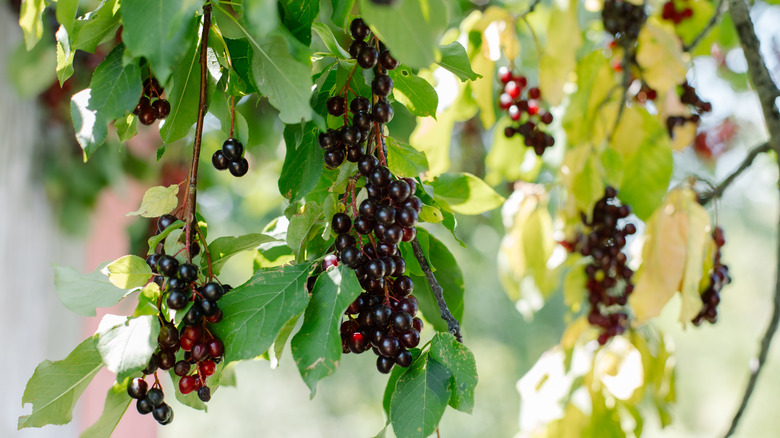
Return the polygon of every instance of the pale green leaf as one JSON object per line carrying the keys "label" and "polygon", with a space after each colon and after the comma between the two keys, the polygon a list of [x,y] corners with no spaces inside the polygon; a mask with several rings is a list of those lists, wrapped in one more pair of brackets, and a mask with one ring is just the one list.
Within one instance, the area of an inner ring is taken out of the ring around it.
{"label": "pale green leaf", "polygon": [[96,334],[98,338],[96,346],[107,369],[115,374],[122,374],[143,369],[148,363],[151,356],[157,347],[157,338],[161,327],[156,315],[143,315],[135,318],[109,314],[103,317],[98,327]]}
{"label": "pale green leaf", "polygon": [[441,54],[441,58],[437,63],[442,67],[453,73],[463,82],[470,80],[472,81],[482,77],[473,71],[471,65],[468,55],[464,47],[459,42],[454,42],[440,47]]}
{"label": "pale green leaf", "polygon": [[134,400],[127,395],[127,387],[130,377],[120,382],[116,383],[108,390],[105,401],[103,411],[99,419],[82,433],[79,438],[99,438],[110,437],[129,406]]}
{"label": "pale green leaf", "polygon": [[44,0],[24,0],[21,5],[21,9],[19,23],[23,31],[26,48],[30,50],[36,45],[43,35],[43,24],[42,15],[46,5]]}
{"label": "pale green leaf", "polygon": [[133,255],[126,255],[112,262],[106,266],[105,270],[108,274],[108,280],[114,285],[122,289],[130,289],[144,286],[153,275],[150,267],[143,258]]}
{"label": "pale green leaf", "polygon": [[406,372],[399,377],[391,400],[389,417],[395,433],[398,438],[425,438],[432,434],[437,427],[451,396],[450,384],[452,373],[443,365],[437,361],[430,358],[430,354],[424,354],[416,360]]}
{"label": "pale green leaf", "polygon": [[213,272],[218,275],[222,268],[229,258],[244,251],[255,249],[263,243],[274,242],[278,240],[266,234],[256,233],[235,237],[228,236],[215,239],[209,246],[209,250],[211,257],[211,263]]}
{"label": "pale green leaf", "polygon": [[82,316],[96,316],[96,308],[112,307],[130,292],[120,288],[110,282],[108,277],[101,272],[102,266],[89,274],[81,274],[72,268],[55,266],[55,275],[54,280],[57,293],[60,299],[68,309]]}
{"label": "pale green leaf", "polygon": [[173,184],[167,187],[161,186],[153,187],[147,190],[142,199],[141,205],[137,211],[128,213],[127,216],[138,215],[148,218],[155,218],[171,212],[178,204],[178,200],[177,196],[179,191],[179,185]]}
{"label": "pale green leaf", "polygon": [[426,172],[428,168],[428,162],[424,153],[405,143],[399,141],[391,137],[386,137],[387,153],[387,160],[388,166],[394,175],[401,177],[416,177]]}
{"label": "pale green leaf", "polygon": [[438,104],[438,96],[433,86],[424,79],[416,75],[410,70],[404,67],[400,67],[394,70],[387,71],[394,84],[393,95],[398,102],[406,106],[411,113],[419,117],[425,117],[430,116],[435,118]]}
{"label": "pale green leaf", "polygon": [[451,333],[438,333],[432,338],[429,356],[449,369],[452,374],[452,394],[448,403],[453,407],[461,411],[471,413],[474,405],[474,391],[478,380],[476,362],[473,353],[463,344],[457,341]]}
{"label": "pale green leaf", "polygon": [[434,197],[437,201],[442,200],[454,211],[461,214],[474,215],[483,213],[496,208],[502,204],[505,199],[497,193],[481,179],[469,173],[464,172],[460,173],[446,173],[438,176],[431,184],[434,190]]}

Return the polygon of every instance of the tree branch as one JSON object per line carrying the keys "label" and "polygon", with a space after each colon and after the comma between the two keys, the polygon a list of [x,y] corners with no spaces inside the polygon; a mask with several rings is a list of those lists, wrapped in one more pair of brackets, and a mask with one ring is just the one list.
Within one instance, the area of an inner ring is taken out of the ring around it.
{"label": "tree branch", "polygon": [[426,277],[435,297],[440,310],[441,317],[448,325],[449,332],[454,335],[457,340],[462,343],[462,336],[459,323],[449,309],[443,296],[443,289],[436,279],[427,261],[417,238],[411,241],[414,254]]}
{"label": "tree branch", "polygon": [[[760,44],[754,29],[745,0],[729,0],[729,10],[740,40],[748,66],[748,72],[761,104],[762,109],[769,136],[768,145],[772,149],[780,153],[780,116],[775,105],[775,101],[780,92],[771,77],[760,52]],[[751,368],[748,384],[739,407],[732,420],[730,427],[725,436],[729,437],[734,433],[752,395],[759,375],[765,363],[772,340],[780,322],[780,222],[778,228],[778,262],[772,317],[761,341],[756,367]]]}
{"label": "tree branch", "polygon": [[710,20],[707,24],[697,36],[688,44],[683,45],[683,51],[688,52],[697,46],[700,41],[704,38],[717,23],[723,11],[723,6],[726,0],[719,0],[718,4],[716,5],[714,13]]}
{"label": "tree branch", "polygon": [[746,170],[751,166],[754,160],[759,154],[769,152],[771,149],[768,143],[764,143],[750,151],[737,169],[728,176],[719,184],[710,191],[701,195],[698,202],[702,205],[705,205],[715,198],[720,198],[728,187]]}
{"label": "tree branch", "polygon": [[[207,92],[207,54],[209,30],[211,26],[211,15],[212,7],[210,3],[203,6],[203,25],[202,29],[199,61],[200,67],[200,85],[198,115],[193,149],[193,153],[188,180],[188,197],[186,201],[187,207],[185,210],[184,219],[186,224],[185,239],[185,244],[187,255],[187,259],[190,263],[192,259],[190,247],[193,234],[198,225],[195,214],[196,208],[197,182],[199,158],[200,154],[202,139],[204,119],[207,108],[206,100]],[[204,246],[207,243],[202,242]]]}

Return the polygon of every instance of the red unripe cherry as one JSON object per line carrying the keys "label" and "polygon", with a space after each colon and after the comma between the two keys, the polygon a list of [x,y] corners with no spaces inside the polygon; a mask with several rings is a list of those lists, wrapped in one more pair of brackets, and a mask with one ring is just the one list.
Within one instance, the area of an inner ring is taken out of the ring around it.
{"label": "red unripe cherry", "polygon": [[223,356],[224,352],[224,346],[222,342],[218,339],[211,339],[207,345],[208,355],[213,358],[217,358]]}
{"label": "red unripe cherry", "polygon": [[529,115],[534,115],[538,114],[539,110],[539,107],[538,102],[530,101],[529,100],[528,107],[528,111]]}
{"label": "red unripe cherry", "polygon": [[508,112],[510,117],[513,121],[518,121],[521,117],[522,113],[519,108],[515,105],[513,105],[509,108]]}
{"label": "red unripe cherry", "polygon": [[181,393],[185,395],[197,389],[199,383],[197,378],[193,376],[184,376],[179,382],[179,389]]}
{"label": "red unripe cherry", "polygon": [[203,376],[209,376],[213,375],[215,371],[216,365],[214,361],[209,359],[210,360],[205,360],[201,362],[198,364],[200,371]]}
{"label": "red unripe cherry", "polygon": [[183,350],[186,351],[191,351],[195,341],[191,340],[190,339],[185,337],[181,337],[180,341],[180,345]]}
{"label": "red unripe cherry", "polygon": [[519,97],[521,92],[521,88],[516,82],[512,81],[510,82],[509,82],[505,85],[504,92],[514,99],[520,98]]}
{"label": "red unripe cherry", "polygon": [[507,67],[503,66],[499,68],[498,72],[498,76],[501,82],[505,84],[509,82],[512,78],[512,74],[511,70]]}
{"label": "red unripe cherry", "polygon": [[198,341],[202,339],[203,333],[203,329],[199,326],[189,326],[184,330],[183,337],[193,341]]}
{"label": "red unripe cherry", "polygon": [[530,99],[539,99],[541,95],[540,89],[537,87],[533,87],[528,90],[528,95]]}
{"label": "red unripe cherry", "polygon": [[508,94],[506,93],[502,93],[499,98],[499,104],[500,108],[505,110],[509,108],[512,105],[513,101],[512,97]]}
{"label": "red unripe cherry", "polygon": [[527,86],[527,79],[525,76],[519,75],[514,75],[514,80],[522,90],[524,88]]}

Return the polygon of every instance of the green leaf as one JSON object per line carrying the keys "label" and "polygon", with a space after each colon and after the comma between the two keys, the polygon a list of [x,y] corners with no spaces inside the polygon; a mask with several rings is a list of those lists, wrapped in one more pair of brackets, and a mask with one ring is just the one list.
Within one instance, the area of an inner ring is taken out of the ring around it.
{"label": "green leaf", "polygon": [[42,15],[46,5],[44,0],[24,0],[21,5],[19,23],[23,31],[25,43],[28,50],[31,50],[40,40],[43,35],[43,26]]}
{"label": "green leaf", "polygon": [[110,437],[129,406],[133,399],[127,396],[127,387],[130,377],[128,377],[121,382],[116,383],[108,390],[105,401],[103,411],[99,419],[81,434],[79,438],[97,438]]}
{"label": "green leaf", "polygon": [[314,23],[312,26],[312,30],[314,30],[325,45],[335,57],[345,60],[351,59],[351,55],[340,45],[330,28],[322,23]]}
{"label": "green leaf", "polygon": [[287,244],[293,251],[297,260],[300,261],[304,260],[307,242],[308,243],[313,235],[317,234],[317,221],[321,222],[323,217],[322,207],[314,201],[305,203],[303,212],[299,212],[291,217],[287,233]]}
{"label": "green leaf", "polygon": [[464,47],[456,41],[447,45],[440,46],[441,58],[437,63],[444,68],[456,75],[460,80],[464,82],[468,80],[474,81],[482,76],[473,71],[471,65],[468,55]]}
{"label": "green leaf", "polygon": [[563,97],[563,88],[577,64],[576,59],[577,50],[582,44],[582,33],[579,28],[577,15],[578,5],[576,1],[570,1],[565,10],[560,8],[560,2],[550,16],[547,28],[548,41],[544,51],[539,61],[539,84],[544,100],[552,105],[559,105]]}
{"label": "green leaf", "polygon": [[57,0],[55,11],[57,20],[68,32],[72,32],[75,24],[77,11],[78,13],[79,0]]}
{"label": "green leaf", "polygon": [[178,184],[173,184],[167,187],[161,186],[156,186],[151,188],[146,191],[142,199],[141,205],[138,210],[125,214],[127,216],[139,215],[148,218],[155,218],[171,212],[178,204],[178,199],[177,197],[179,190]]}
{"label": "green leaf", "polygon": [[304,125],[286,125],[284,131],[284,138],[287,151],[278,184],[280,193],[293,204],[308,194],[315,187],[321,176],[324,165],[323,154],[317,142],[318,131],[314,122],[309,122]]}
{"label": "green leaf", "polygon": [[148,60],[151,68],[160,83],[165,84],[170,76],[171,67],[178,64],[187,49],[186,39],[191,36],[195,30],[197,3],[192,1],[132,0],[121,0],[121,11],[123,24],[122,39],[127,49],[136,57],[143,57]]}
{"label": "green leaf", "polygon": [[245,38],[237,39],[232,39],[224,38],[230,54],[233,69],[238,75],[246,87],[245,93],[250,94],[258,92],[252,70],[252,60],[253,52],[249,43]]}
{"label": "green leaf", "polygon": [[181,220],[177,220],[171,224],[167,227],[161,232],[153,236],[148,239],[148,250],[147,255],[154,254],[158,245],[165,240],[171,233],[184,227],[185,223]]}
{"label": "green leaf", "polygon": [[[399,378],[408,371],[408,368],[404,368],[399,366],[394,366],[388,379],[384,393],[382,402],[384,411],[389,420],[390,409],[392,397],[395,391],[396,385]],[[413,348],[409,350],[413,357],[413,361],[416,361],[420,356],[423,351],[419,348]]]}
{"label": "green leaf", "polygon": [[66,424],[72,420],[72,411],[78,399],[84,391],[91,380],[103,366],[102,359],[95,346],[95,338],[89,337],[78,346],[65,359],[54,362],[46,360],[39,364],[26,386],[22,399],[22,404],[33,403],[32,414],[19,417],[18,428],[33,427],[39,427],[49,424]]}
{"label": "green leaf", "polygon": [[305,289],[307,278],[312,268],[312,263],[305,263],[258,270],[249,281],[226,294],[219,302],[225,316],[219,324],[212,326],[213,333],[225,343],[225,362],[256,358],[267,350],[287,321],[303,312],[308,302],[308,295]]}
{"label": "green leaf", "polygon": [[71,102],[71,113],[76,134],[76,138],[83,150],[85,162],[105,141],[109,122],[126,114],[134,109],[137,104],[142,91],[140,68],[136,63],[122,64],[124,49],[122,43],[110,52],[100,65],[96,68],[90,83],[90,87],[74,95]]}
{"label": "green leaf", "polygon": [[106,275],[101,272],[102,266],[89,274],[81,274],[74,269],[67,267],[55,266],[55,275],[54,280],[57,293],[60,299],[68,309],[82,316],[96,316],[96,308],[112,307],[130,292],[117,287],[111,283]]}
{"label": "green leaf", "polygon": [[390,421],[397,438],[425,438],[432,434],[436,429],[451,396],[450,386],[451,372],[443,365],[437,361],[430,358],[430,354],[422,354],[398,380],[391,400],[390,411]]}
{"label": "green leaf", "polygon": [[494,128],[492,143],[485,161],[488,172],[484,179],[490,186],[497,186],[503,181],[511,182],[520,180],[527,181],[535,181],[543,166],[543,160],[535,154],[532,148],[525,147],[520,137],[507,138],[504,134],[504,129],[513,123],[509,117],[502,117],[497,122]]}
{"label": "green leaf", "polygon": [[114,121],[114,126],[116,129],[120,142],[124,143],[137,134],[138,130],[138,119],[131,113]]}
{"label": "green leaf", "polygon": [[430,116],[435,118],[438,101],[438,96],[433,86],[424,79],[416,75],[406,67],[402,67],[387,72],[393,81],[394,85],[393,90],[393,95],[397,101],[406,106],[409,111],[413,114],[420,117],[425,117]]}
{"label": "green leaf", "polygon": [[[279,5],[277,1],[273,0],[245,0],[243,4],[246,22],[248,23],[254,37],[261,37],[266,35],[279,27],[280,18],[279,15]],[[240,34],[247,35],[246,31],[238,22],[234,20],[236,34]],[[232,35],[231,38],[236,38],[238,35]]]}
{"label": "green leaf", "polygon": [[113,373],[120,374],[143,369],[148,363],[149,359],[157,347],[157,338],[161,327],[156,315],[145,315],[133,318],[125,316],[108,314],[102,318],[97,330],[97,341],[96,346],[107,369]]}
{"label": "green leaf", "polygon": [[270,104],[279,110],[279,116],[282,122],[289,124],[311,119],[311,108],[309,104],[309,99],[312,86],[310,53],[308,48],[284,33],[278,30],[256,39],[252,37],[248,31],[242,27],[253,48],[252,69],[258,90],[269,99]]}
{"label": "green leaf", "polygon": [[215,239],[209,246],[209,250],[211,257],[212,269],[215,275],[218,275],[222,268],[229,258],[241,252],[255,249],[263,243],[278,241],[275,238],[265,234],[257,233],[235,237],[228,236]]}
{"label": "green leaf", "polygon": [[428,162],[424,153],[405,143],[398,141],[392,137],[387,137],[386,140],[388,154],[387,158],[388,166],[394,175],[401,177],[416,177],[426,172],[428,168]]}
{"label": "green leaf", "polygon": [[134,255],[126,255],[108,264],[105,269],[108,274],[108,280],[114,285],[122,289],[130,289],[144,286],[153,275],[151,268],[144,259]]}
{"label": "green leaf", "polygon": [[[105,0],[95,9],[88,14],[73,21],[70,17],[60,19],[61,15],[76,14],[72,9],[77,7],[77,0],[58,0],[57,5],[57,17],[62,25],[56,34],[57,40],[57,75],[61,86],[73,73],[73,62],[76,50],[81,50],[89,52],[94,52],[98,44],[109,38],[113,38],[120,23],[119,8],[116,4],[118,0]],[[61,10],[64,2],[65,7]]]}
{"label": "green leaf", "polygon": [[449,403],[454,408],[464,412],[471,413],[474,405],[474,391],[478,380],[476,364],[473,353],[463,344],[457,341],[454,336],[449,333],[438,333],[432,338],[429,356],[449,369],[452,374],[452,393]]}
{"label": "green leaf", "polygon": [[344,29],[347,25],[347,20],[354,6],[355,0],[331,0],[332,8],[332,14],[331,18],[334,24]]}
{"label": "green leaf", "polygon": [[[436,279],[443,289],[443,295],[449,309],[457,320],[462,321],[464,309],[464,285],[463,274],[454,257],[442,242],[428,234],[429,248],[427,256],[428,261],[434,271]],[[425,276],[421,275],[410,275],[415,283],[414,294],[418,300],[420,310],[437,331],[449,331],[446,322],[440,318],[440,310],[432,290]],[[418,228],[418,238],[423,234],[427,234]]]}
{"label": "green leaf", "polygon": [[[200,38],[190,34],[190,43],[184,55],[179,63],[175,64],[172,74],[172,83],[166,90],[167,98],[171,106],[171,112],[165,120],[160,124],[160,133],[162,140],[166,143],[170,143],[185,137],[197,120],[200,84],[199,46]],[[207,102],[215,88],[213,75],[207,74]]]}
{"label": "green leaf", "polygon": [[71,48],[71,42],[67,31],[64,26],[60,26],[55,35],[56,39],[56,63],[57,61],[56,71],[60,86],[74,73],[73,62],[76,48]]}
{"label": "green leaf", "polygon": [[312,25],[319,14],[320,0],[280,0],[279,4],[282,8],[283,12],[283,22],[285,26],[299,41],[308,46],[311,42],[311,37]]}
{"label": "green leaf", "polygon": [[469,173],[463,172],[461,173],[446,173],[438,176],[431,184],[434,190],[434,198],[438,201],[444,201],[454,212],[470,215],[480,214],[499,207],[505,200],[481,179]]}
{"label": "green leaf", "polygon": [[50,87],[55,78],[56,58],[56,49],[50,41],[51,35],[48,31],[45,39],[28,51],[21,44],[8,56],[15,61],[8,64],[7,75],[20,97],[31,98],[36,97]]}
{"label": "green leaf", "polygon": [[448,22],[448,10],[443,0],[430,0],[423,2],[415,0],[399,0],[391,6],[375,4],[372,0],[360,0],[360,10],[363,18],[380,40],[382,40],[392,52],[393,56],[403,64],[413,68],[427,68],[439,58],[438,44]]}
{"label": "green leaf", "polygon": [[345,311],[362,291],[353,269],[343,264],[319,275],[312,291],[312,298],[306,310],[302,327],[291,341],[291,350],[302,377],[310,389],[312,398],[315,394],[318,381],[334,373],[339,364],[342,351],[340,324]]}

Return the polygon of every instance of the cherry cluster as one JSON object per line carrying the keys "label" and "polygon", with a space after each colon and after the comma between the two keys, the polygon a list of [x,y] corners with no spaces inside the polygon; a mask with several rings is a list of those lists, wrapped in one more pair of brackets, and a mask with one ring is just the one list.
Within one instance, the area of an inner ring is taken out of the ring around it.
{"label": "cherry cluster", "polygon": [[634,286],[632,282],[633,271],[626,266],[627,256],[622,251],[626,243],[626,236],[636,233],[635,224],[627,223],[621,226],[618,221],[626,218],[631,212],[627,205],[621,205],[616,198],[618,190],[607,186],[604,196],[596,202],[590,223],[583,212],[582,221],[589,230],[587,234],[579,233],[574,241],[564,243],[571,252],[577,251],[584,256],[591,256],[590,263],[584,267],[587,278],[586,286],[591,307],[588,317],[589,323],[604,329],[598,338],[599,345],[603,345],[611,338],[624,332],[628,324],[628,316],[623,307],[627,304],[628,296],[632,293]]}
{"label": "cherry cluster", "polygon": [[374,125],[381,132],[380,124],[388,123],[393,117],[394,111],[387,98],[393,89],[393,81],[386,72],[394,69],[400,64],[376,37],[368,38],[371,32],[369,28],[361,18],[356,18],[351,22],[350,31],[354,39],[349,48],[350,54],[362,69],[374,69],[374,77],[371,84],[374,103],[365,96],[355,96],[348,102],[351,89],[349,85],[350,77],[339,95],[331,97],[326,102],[327,113],[335,117],[343,117],[343,126],[320,133],[318,139],[320,145],[324,150],[324,162],[330,168],[335,168],[341,165],[345,159],[351,162],[357,162],[364,154],[364,143]]}
{"label": "cherry cluster", "polygon": [[717,320],[717,307],[720,302],[720,292],[724,286],[730,283],[729,269],[727,265],[721,263],[721,249],[725,244],[725,239],[722,227],[716,227],[712,234],[712,238],[715,244],[716,248],[713,258],[713,267],[709,274],[709,282],[707,286],[701,294],[703,305],[699,313],[693,318],[692,323],[698,326],[705,320],[714,324]]}
{"label": "cherry cluster", "polygon": [[220,171],[228,169],[231,174],[236,177],[244,176],[248,171],[249,166],[247,159],[243,157],[244,151],[244,147],[242,143],[236,139],[231,137],[224,142],[221,149],[218,149],[212,156],[212,163],[215,168]]}
{"label": "cherry cluster", "polygon": [[[158,347],[145,368],[142,374],[155,376],[155,385],[159,386],[155,371],[173,369],[175,374],[181,377],[178,390],[184,395],[196,390],[200,399],[206,403],[211,397],[210,389],[206,383],[206,379],[213,374],[224,353],[224,344],[209,332],[206,323],[215,324],[222,320],[223,314],[217,303],[220,298],[232,288],[228,285],[221,285],[217,282],[200,280],[198,267],[191,263],[180,263],[174,256],[165,254],[161,243],[153,253],[145,259],[155,275],[152,280],[159,285],[164,293],[158,301],[157,306],[162,309],[163,298],[170,310],[183,310],[190,306],[183,318],[181,327],[177,328],[173,321],[166,321],[165,312],[160,311],[159,318],[163,322],[158,337]],[[131,396],[138,399],[137,406],[138,411],[143,414],[153,412],[156,419],[163,424],[168,424],[171,420],[160,420],[167,418],[160,413],[159,418],[156,410],[159,404],[136,395],[141,394],[140,387],[146,385],[134,380],[137,384],[128,389]],[[160,217],[157,224],[158,233],[163,231],[177,221],[176,215],[167,214]],[[199,244],[193,240],[190,245],[191,254],[197,254],[200,250]],[[185,353],[178,361],[176,356],[180,349]]]}
{"label": "cherry cluster", "polygon": [[138,412],[144,415],[152,413],[154,418],[162,425],[170,424],[173,420],[173,410],[168,404],[164,402],[164,396],[160,383],[156,379],[151,389],[149,388],[147,382],[141,377],[132,379],[127,388],[127,391],[130,397],[137,400],[136,405]]}
{"label": "cherry cluster", "polygon": [[696,93],[695,88],[686,81],[680,87],[680,102],[687,105],[691,108],[692,115],[688,116],[669,116],[667,119],[667,130],[672,137],[675,126],[681,126],[689,122],[698,125],[703,114],[712,111],[712,106],[710,102],[703,101]]}
{"label": "cherry cluster", "polygon": [[164,91],[156,78],[152,77],[144,82],[143,93],[133,112],[138,118],[141,123],[145,125],[150,125],[158,119],[163,120],[170,114],[171,108],[170,103],[162,97]]}
{"label": "cherry cluster", "polygon": [[644,8],[642,4],[634,4],[628,1],[622,0],[606,0],[602,12],[602,19],[605,30],[614,36],[617,41],[628,43],[632,43],[637,39],[641,29],[647,18]]}
{"label": "cherry cluster", "polygon": [[671,21],[676,24],[678,24],[687,19],[691,18],[693,15],[693,11],[687,4],[687,0],[686,1],[686,5],[684,8],[677,10],[674,0],[669,0],[663,5],[662,16],[663,20]]}
{"label": "cherry cluster", "polygon": [[339,261],[354,269],[364,291],[346,310],[341,332],[343,353],[362,353],[371,349],[377,356],[377,370],[388,374],[395,364],[405,368],[412,364],[412,356],[408,349],[418,346],[423,323],[421,319],[416,317],[418,309],[417,299],[412,295],[414,287],[412,279],[404,274],[406,263],[400,254],[398,246],[400,242],[413,240],[416,236],[416,225],[422,206],[420,199],[414,195],[416,184],[412,178],[398,179],[372,155],[363,155],[358,164],[361,174],[367,178],[366,189],[368,196],[356,209],[353,203],[354,221],[347,213],[336,213],[332,219],[332,226],[337,235],[335,243]]}
{"label": "cherry cluster", "polygon": [[549,112],[540,110],[539,101],[541,97],[541,93],[538,87],[527,88],[527,80],[525,76],[514,74],[508,67],[502,66],[498,72],[499,79],[504,86],[503,92],[499,97],[499,107],[507,112],[511,120],[519,124],[506,127],[503,134],[509,139],[516,134],[523,136],[525,145],[533,148],[535,153],[540,157],[546,149],[553,146],[555,142],[554,137],[546,133],[541,129],[540,125],[548,125],[553,122],[553,115]]}

